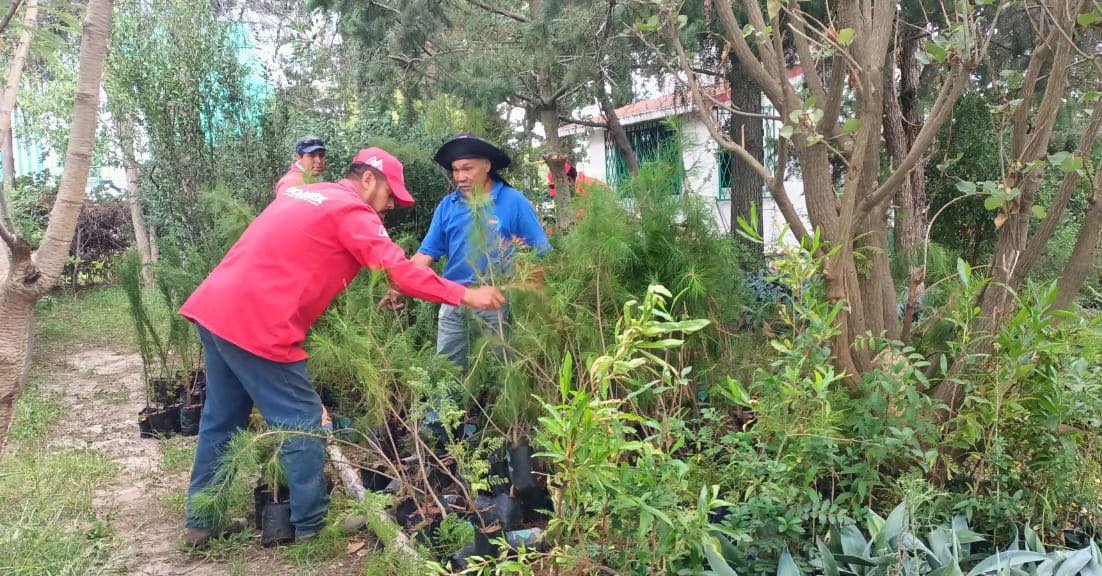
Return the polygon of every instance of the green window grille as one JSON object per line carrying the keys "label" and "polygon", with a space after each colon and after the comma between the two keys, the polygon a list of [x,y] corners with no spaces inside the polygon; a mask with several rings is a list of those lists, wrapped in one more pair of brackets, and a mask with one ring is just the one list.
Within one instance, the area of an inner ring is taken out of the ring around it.
{"label": "green window grille", "polygon": [[[731,185],[733,153],[722,148],[717,151],[717,200],[726,201],[731,199]],[[778,121],[766,120],[763,124],[763,149],[764,165],[771,173],[775,171],[776,163],[776,148],[778,133],[781,125]],[[729,112],[717,110],[717,119],[724,126],[729,120]],[[770,115],[776,115],[776,111],[769,102],[763,102],[763,114]]]}
{"label": "green window grille", "polygon": [[[680,147],[675,129],[663,120],[655,120],[631,125],[626,127],[628,139],[641,164],[663,160],[672,164],[678,169],[678,176],[671,185],[670,194],[679,195],[683,187],[684,173]],[[630,176],[625,161],[611,134],[606,130],[605,137],[606,161],[606,178],[609,185],[615,189]]]}

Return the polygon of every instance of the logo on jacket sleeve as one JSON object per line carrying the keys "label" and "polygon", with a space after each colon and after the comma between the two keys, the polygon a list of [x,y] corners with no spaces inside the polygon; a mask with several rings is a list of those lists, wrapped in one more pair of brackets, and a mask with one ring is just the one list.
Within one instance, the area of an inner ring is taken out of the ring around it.
{"label": "logo on jacket sleeve", "polygon": [[315,206],[319,206],[329,198],[320,192],[312,191],[307,191],[299,187],[295,186],[289,188],[283,192],[283,195],[296,199],[308,202]]}

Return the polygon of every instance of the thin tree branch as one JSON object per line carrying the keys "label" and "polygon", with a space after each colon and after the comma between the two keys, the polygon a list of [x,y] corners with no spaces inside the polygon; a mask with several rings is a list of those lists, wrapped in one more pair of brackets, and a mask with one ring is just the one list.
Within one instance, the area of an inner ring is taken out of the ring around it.
{"label": "thin tree branch", "polygon": [[[584,87],[588,82],[588,80],[580,82],[573,86],[563,86],[553,93],[551,97],[552,102],[558,101],[570,95]],[[550,104],[551,102],[546,103]]]}
{"label": "thin tree branch", "polygon": [[[1042,68],[1052,54],[1048,40],[1038,40],[1028,65],[1019,94],[1022,103],[1016,112],[1012,121],[1012,133],[1011,137],[1012,147],[1011,157],[1018,158],[1026,143],[1026,136],[1028,131],[1030,112],[1032,108],[1032,99],[1038,83]],[[1049,33],[1049,38],[1054,39],[1057,33],[1053,31]]]}
{"label": "thin tree branch", "polygon": [[492,13],[500,15],[521,23],[528,23],[530,20],[526,17],[520,14],[501,8],[495,7],[481,0],[467,0],[468,3],[475,6]]}
{"label": "thin tree branch", "polygon": [[376,0],[369,0],[368,3],[369,6],[375,6],[381,8],[394,14],[401,17],[401,13],[398,9],[383,3]]}
{"label": "thin tree branch", "polygon": [[790,17],[789,26],[793,33],[793,39],[800,62],[803,66],[803,71],[805,79],[805,84],[819,103],[825,102],[826,96],[823,82],[816,68],[814,59],[811,55],[809,39],[804,30],[806,23],[800,14],[803,10],[798,9],[786,11]]}
{"label": "thin tree branch", "polygon": [[711,113],[711,108],[703,97],[703,92],[696,80],[695,74],[689,68],[689,59],[680,40],[678,29],[677,15],[676,11],[671,11],[668,16],[666,27],[672,43],[674,47],[696,105],[698,115],[703,121],[711,136],[722,146],[735,154],[744,161],[767,182],[771,184],[773,180],[773,175],[769,173],[768,169],[743,147],[723,134]]}
{"label": "thin tree branch", "polygon": [[[726,34],[726,38],[743,67],[763,92],[774,104],[778,104],[784,100],[782,82],[786,82],[786,79],[777,80],[768,73],[762,61],[755,55],[743,36],[733,9],[729,0],[721,0],[714,3],[716,10]],[[779,111],[780,106],[776,106]]]}
{"label": "thin tree branch", "polygon": [[14,15],[17,11],[23,0],[12,0],[10,5],[2,20],[0,20],[0,33],[3,33],[9,25]]}
{"label": "thin tree branch", "polygon": [[600,122],[578,119],[566,116],[560,115],[559,119],[564,122],[572,124],[596,128],[608,129],[609,126],[607,122]]}
{"label": "thin tree branch", "polygon": [[690,67],[691,70],[696,73],[714,77],[719,78],[724,78],[724,74],[718,71],[710,70],[704,68],[696,67]]}
{"label": "thin tree branch", "polygon": [[14,251],[17,243],[17,238],[13,231],[9,230],[8,226],[4,222],[0,222],[0,237],[9,248]]}
{"label": "thin tree branch", "polygon": [[[1018,285],[1026,276],[1043,253],[1045,247],[1059,225],[1065,209],[1075,190],[1079,177],[1078,171],[1072,171],[1065,175],[1045,218],[1030,239],[1024,251],[1019,267],[1015,272],[1015,281],[1011,285]],[[1092,150],[1096,142],[1098,133],[1102,125],[1102,99],[1098,99],[1093,109],[1086,128],[1076,151],[1075,155],[1088,161]]]}
{"label": "thin tree branch", "polygon": [[767,183],[770,193],[796,238],[801,241],[809,236],[808,231],[790,199],[784,186],[786,165],[787,165],[788,139],[780,139],[778,146],[776,159],[777,165],[773,178]]}
{"label": "thin tree branch", "polygon": [[[701,96],[707,100],[710,105],[735,115],[774,121],[783,121],[782,116],[747,112],[727,103],[721,102],[702,88]],[[691,66],[687,69],[672,64],[659,50],[654,44],[650,42],[640,33],[636,32],[636,37],[654,54],[658,57],[664,67],[672,73],[672,78],[680,85],[691,91],[691,87],[687,81],[681,78],[677,72],[688,70],[687,74],[692,71]]]}
{"label": "thin tree branch", "polygon": [[909,151],[900,164],[883,183],[871,194],[865,197],[858,207],[857,214],[861,217],[894,193],[924,155],[926,149],[933,141],[944,122],[951,116],[955,104],[969,80],[970,68],[958,63],[957,69],[943,85],[926,121],[917,135]]}
{"label": "thin tree branch", "polygon": [[824,121],[829,118],[835,119],[831,130],[827,131],[821,121],[819,128],[820,132],[832,137],[837,136],[837,120],[840,115],[845,93],[846,79],[848,73],[847,64],[850,60],[837,56],[832,57],[830,86],[828,87],[826,100],[823,105]]}

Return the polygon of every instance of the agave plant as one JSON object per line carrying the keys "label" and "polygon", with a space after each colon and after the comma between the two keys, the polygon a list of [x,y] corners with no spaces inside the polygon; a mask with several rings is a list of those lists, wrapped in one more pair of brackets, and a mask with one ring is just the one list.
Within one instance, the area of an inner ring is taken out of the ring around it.
{"label": "agave plant", "polygon": [[[907,502],[903,501],[893,510],[886,520],[871,512],[867,528],[868,537],[853,523],[831,530],[829,544],[816,539],[817,554],[811,559],[811,565],[826,576],[887,576],[899,574],[906,576],[964,576],[960,564],[974,561],[971,545],[984,540],[981,536],[970,530],[963,516],[954,518],[951,525],[938,527],[927,534],[925,540],[919,538],[909,528]],[[978,562],[965,576],[982,576],[990,573],[999,576],[1102,576],[1102,555],[1094,542],[1079,550],[1046,550],[1039,536],[1027,525],[1024,529],[1024,550],[1017,534],[1009,547]],[[704,549],[711,570],[719,576],[737,576],[727,561],[737,552],[720,530],[706,537]],[[786,548],[779,558],[777,576],[801,576],[801,571]]]}
{"label": "agave plant", "polygon": [[980,576],[986,574],[1013,576],[1102,576],[1102,555],[1096,543],[1092,541],[1084,548],[1077,550],[1047,550],[1036,533],[1028,525],[1024,529],[1024,548],[1022,548],[1017,534],[1009,547],[986,558],[969,571],[967,576]]}
{"label": "agave plant", "polygon": [[[871,512],[866,528],[867,536],[853,523],[831,529],[829,543],[816,539],[817,554],[811,559],[811,565],[826,576],[885,576],[899,574],[906,576],[961,576],[960,563],[971,556],[971,545],[984,540],[981,536],[970,530],[964,518],[957,516],[950,526],[936,527],[923,539],[914,534],[908,521],[908,506],[904,500],[885,519]],[[711,570],[720,576],[735,576],[735,572],[728,563],[728,558],[733,558],[734,548],[721,533],[714,533],[705,544],[704,549]],[[786,548],[779,559],[777,576],[801,576],[800,569]]]}

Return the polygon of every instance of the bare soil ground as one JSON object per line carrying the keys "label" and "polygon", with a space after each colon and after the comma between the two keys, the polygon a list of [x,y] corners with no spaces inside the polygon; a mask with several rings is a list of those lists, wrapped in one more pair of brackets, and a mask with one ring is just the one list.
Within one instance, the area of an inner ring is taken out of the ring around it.
{"label": "bare soil ground", "polygon": [[51,434],[50,447],[91,449],[108,457],[118,466],[119,472],[113,482],[95,493],[93,502],[99,516],[108,520],[115,531],[116,557],[128,574],[155,576],[186,575],[192,576],[305,574],[309,573],[356,574],[362,569],[360,556],[347,556],[313,566],[293,565],[283,561],[279,549],[262,549],[256,536],[242,537],[206,556],[185,553],[178,544],[183,532],[183,499],[189,475],[190,461],[166,463],[165,450],[173,450],[178,460],[190,457],[195,438],[163,440],[139,439],[136,421],[143,404],[140,357],[135,353],[100,347],[61,352],[55,347],[38,347],[34,368],[44,391],[55,394],[61,403],[61,417]]}

